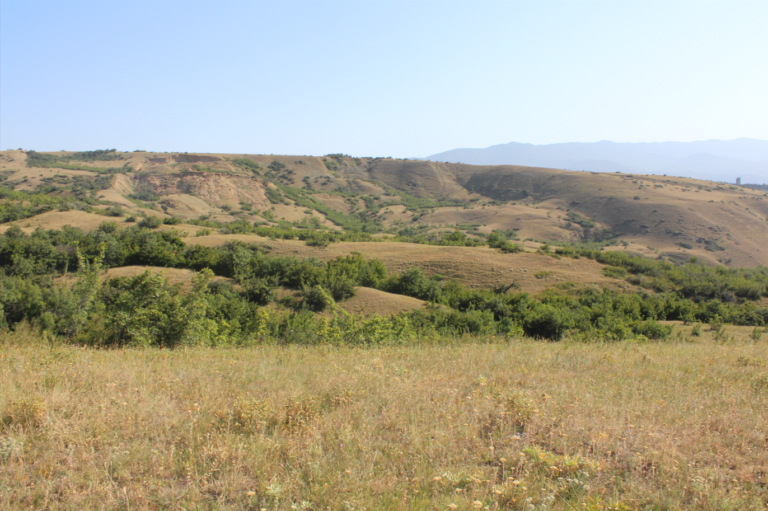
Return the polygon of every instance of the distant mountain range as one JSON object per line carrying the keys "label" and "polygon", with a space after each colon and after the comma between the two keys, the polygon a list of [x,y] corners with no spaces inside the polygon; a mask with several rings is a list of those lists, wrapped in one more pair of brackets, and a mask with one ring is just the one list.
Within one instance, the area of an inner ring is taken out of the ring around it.
{"label": "distant mountain range", "polygon": [[768,141],[744,138],[732,140],[715,140],[688,142],[618,143],[607,141],[592,143],[566,143],[539,145],[512,142],[479,149],[456,149],[428,156],[425,160],[482,165],[516,165],[602,172],[622,172],[677,176],[733,183],[739,177],[742,183],[768,183]]}

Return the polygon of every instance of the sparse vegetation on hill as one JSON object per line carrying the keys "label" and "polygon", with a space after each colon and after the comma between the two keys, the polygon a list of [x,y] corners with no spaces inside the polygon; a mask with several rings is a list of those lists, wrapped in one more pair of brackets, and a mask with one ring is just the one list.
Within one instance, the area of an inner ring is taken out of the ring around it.
{"label": "sparse vegetation on hill", "polygon": [[259,174],[262,169],[261,165],[257,163],[250,159],[244,158],[235,158],[230,161],[236,166],[254,173],[255,174]]}
{"label": "sparse vegetation on hill", "polygon": [[[768,204],[762,192],[665,177],[605,175],[513,167],[480,167],[330,154],[322,158],[255,155],[123,154],[109,150],[65,153],[0,153],[0,361],[7,369],[0,381],[0,500],[12,508],[444,509],[606,510],[673,509],[763,509],[766,499],[764,419],[767,359],[764,344],[768,318],[768,269],[764,268]],[[91,167],[94,162],[126,160],[119,170]]]}
{"label": "sparse vegetation on hill", "polygon": [[110,174],[133,171],[132,167],[99,167],[73,164],[72,161],[110,161],[120,159],[120,155],[115,155],[113,151],[92,151],[77,153],[70,156],[57,156],[45,153],[39,153],[31,150],[27,152],[27,158],[26,163],[28,167],[47,168],[58,168],[72,170],[82,170],[94,172],[101,174]]}
{"label": "sparse vegetation on hill", "polygon": [[111,149],[109,150],[100,150],[77,152],[71,155],[72,159],[84,161],[112,161],[122,159],[122,154],[117,153],[115,149]]}

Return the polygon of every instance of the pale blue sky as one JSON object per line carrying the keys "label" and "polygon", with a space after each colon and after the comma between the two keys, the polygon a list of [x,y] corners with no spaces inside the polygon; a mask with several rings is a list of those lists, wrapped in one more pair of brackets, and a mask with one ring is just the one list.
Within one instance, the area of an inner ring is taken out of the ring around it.
{"label": "pale blue sky", "polygon": [[114,148],[125,150],[295,154],[347,153],[359,156],[423,156],[458,147],[482,147],[510,141],[540,143],[608,140],[634,142],[746,137],[768,139],[768,2],[618,1],[602,2],[358,1],[354,2],[158,1],[69,1],[0,0],[0,147],[44,150]]}

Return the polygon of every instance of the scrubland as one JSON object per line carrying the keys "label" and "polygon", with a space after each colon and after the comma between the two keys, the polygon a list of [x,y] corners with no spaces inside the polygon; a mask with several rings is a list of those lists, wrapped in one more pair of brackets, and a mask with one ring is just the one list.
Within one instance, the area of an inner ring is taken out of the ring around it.
{"label": "scrubland", "polygon": [[741,334],[722,337],[679,335],[665,342],[578,343],[486,338],[444,338],[407,346],[373,348],[273,346],[244,348],[130,349],[92,349],[47,342],[32,330],[19,328],[0,342],[0,508],[11,509],[514,509],[526,510],[764,509],[768,503],[768,344]]}

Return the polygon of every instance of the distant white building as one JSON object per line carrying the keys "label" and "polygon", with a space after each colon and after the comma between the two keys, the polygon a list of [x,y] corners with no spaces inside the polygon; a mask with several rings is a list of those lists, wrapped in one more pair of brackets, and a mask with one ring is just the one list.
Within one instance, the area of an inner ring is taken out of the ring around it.
{"label": "distant white building", "polygon": [[739,177],[740,178],[736,178],[736,185],[741,185],[741,178]]}

